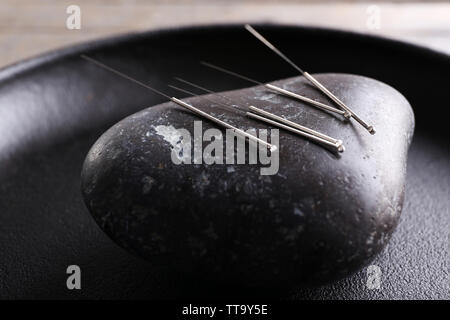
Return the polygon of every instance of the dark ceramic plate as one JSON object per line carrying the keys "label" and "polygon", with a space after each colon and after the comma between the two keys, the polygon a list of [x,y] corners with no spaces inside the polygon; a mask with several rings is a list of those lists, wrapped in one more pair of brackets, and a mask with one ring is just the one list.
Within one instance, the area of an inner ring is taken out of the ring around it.
{"label": "dark ceramic plate", "polygon": [[[145,107],[164,102],[162,98],[115,75],[94,67],[78,57],[85,53],[170,93],[165,84],[176,74],[206,85],[215,90],[233,89],[250,85],[199,66],[198,60],[206,60],[238,70],[262,81],[267,81],[296,75],[292,69],[254,39],[240,26],[211,26],[160,31],[109,39],[58,51],[0,70],[0,298],[163,298],[242,294],[249,295],[254,293],[233,289],[217,292],[206,286],[161,272],[149,263],[131,255],[120,248],[100,230],[83,204],[80,192],[80,171],[86,152],[103,131],[122,118]],[[336,72],[360,74],[380,80],[396,88],[410,101],[416,115],[416,132],[409,156],[406,200],[400,223],[390,243],[374,262],[382,270],[380,290],[369,290],[366,285],[366,268],[351,277],[328,286],[273,293],[277,296],[299,298],[370,298],[449,298],[447,261],[450,197],[450,156],[448,148],[448,119],[444,115],[450,103],[449,85],[450,57],[425,49],[394,41],[344,32],[289,26],[259,26],[260,30],[284,50],[287,55],[311,72]],[[73,263],[82,268],[82,290],[75,292],[66,289],[66,267]]]}

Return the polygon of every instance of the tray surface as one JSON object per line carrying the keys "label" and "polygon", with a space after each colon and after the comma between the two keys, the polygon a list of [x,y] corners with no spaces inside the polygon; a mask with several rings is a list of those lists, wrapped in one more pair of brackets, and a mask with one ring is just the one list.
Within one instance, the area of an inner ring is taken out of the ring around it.
{"label": "tray surface", "polygon": [[[102,132],[122,118],[143,108],[163,102],[162,98],[112,74],[102,71],[78,57],[83,52],[167,92],[173,76],[181,76],[219,91],[251,86],[245,82],[233,79],[200,66],[198,61],[205,60],[238,70],[262,81],[270,81],[296,75],[289,67],[246,33],[242,26],[227,25],[166,30],[113,38],[57,51],[0,70],[0,251],[0,298],[171,298],[215,295],[220,296],[267,294],[233,289],[216,292],[207,286],[161,272],[150,263],[133,256],[117,246],[98,227],[83,204],[80,192],[80,170],[86,153]],[[405,205],[399,225],[386,249],[372,262],[382,270],[381,290],[369,290],[366,285],[367,277],[365,268],[349,278],[318,288],[301,288],[288,292],[270,292],[275,297],[306,299],[377,299],[390,298],[403,299],[450,298],[448,290],[448,231],[450,227],[450,159],[446,118],[435,114],[450,104],[447,76],[450,72],[450,56],[395,41],[324,29],[272,25],[257,27],[290,57],[310,72],[336,72],[360,74],[385,82],[400,91],[411,102],[416,118],[416,131],[409,155]],[[69,291],[66,287],[66,267],[73,263],[82,268],[82,290]]]}

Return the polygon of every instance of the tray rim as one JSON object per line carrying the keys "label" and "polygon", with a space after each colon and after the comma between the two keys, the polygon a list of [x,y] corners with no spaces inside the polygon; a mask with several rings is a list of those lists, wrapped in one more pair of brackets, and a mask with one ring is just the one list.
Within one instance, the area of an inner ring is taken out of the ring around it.
{"label": "tray rim", "polygon": [[[166,35],[184,32],[199,32],[209,29],[230,29],[242,27],[246,22],[237,23],[203,24],[183,26],[175,26],[135,32],[128,32],[121,34],[113,35],[70,45],[60,47],[56,49],[45,51],[39,54],[31,56],[0,68],[0,84],[16,76],[41,67],[45,67],[48,64],[53,63],[64,58],[76,55],[87,50],[95,50],[108,45],[115,45],[150,37],[157,35]],[[432,59],[445,60],[450,63],[450,54],[430,48],[400,40],[378,35],[369,34],[341,29],[311,26],[299,24],[269,23],[253,23],[252,25],[260,28],[285,29],[300,30],[307,32],[342,37],[349,37],[375,44],[412,50],[411,53],[427,56]]]}

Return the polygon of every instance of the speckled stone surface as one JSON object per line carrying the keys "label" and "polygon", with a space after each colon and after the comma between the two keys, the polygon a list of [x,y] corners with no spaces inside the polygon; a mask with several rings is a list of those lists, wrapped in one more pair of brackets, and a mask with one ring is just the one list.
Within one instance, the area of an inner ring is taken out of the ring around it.
{"label": "speckled stone surface", "polygon": [[[233,99],[262,108],[344,141],[346,149],[339,157],[312,142],[288,132],[280,131],[280,160],[278,173],[274,175],[260,175],[260,165],[206,165],[174,164],[171,159],[173,131],[183,127],[193,132],[193,122],[201,119],[170,102],[146,109],[123,120],[104,133],[87,155],[82,172],[82,192],[87,206],[100,227],[119,245],[157,265],[194,277],[222,282],[238,282],[250,285],[280,286],[304,283],[323,283],[347,276],[369,262],[387,243],[397,224],[403,203],[407,153],[414,129],[414,115],[406,99],[394,89],[378,81],[359,76],[340,74],[321,74],[316,77],[363,118],[375,126],[377,133],[373,136],[353,121],[349,122],[301,103],[273,93],[261,86],[224,93]],[[242,129],[267,128],[265,124],[244,117],[239,113],[221,108],[200,96],[185,101]],[[272,82],[322,102],[330,103],[302,77]],[[203,121],[203,130],[218,127],[212,123]]]}

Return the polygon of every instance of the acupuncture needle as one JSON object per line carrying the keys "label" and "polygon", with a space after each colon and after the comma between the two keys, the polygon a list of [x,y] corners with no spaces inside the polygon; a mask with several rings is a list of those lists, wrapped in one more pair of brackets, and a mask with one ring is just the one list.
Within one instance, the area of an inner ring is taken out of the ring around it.
{"label": "acupuncture needle", "polygon": [[[266,111],[251,105],[248,107],[252,112],[244,111],[247,116],[257,119],[281,128],[311,139],[317,142],[325,144],[336,148],[338,152],[343,152],[345,149],[342,140],[338,140],[314,130],[291,121]],[[204,91],[209,93],[226,99],[235,105],[239,110],[243,111],[238,105],[239,104],[226,96],[218,93],[186,80],[176,77],[174,78],[179,81]],[[169,86],[175,89],[193,95],[197,95],[191,92],[174,86]],[[231,107],[219,102],[215,102],[225,107]],[[259,112],[259,115],[254,114]],[[297,130],[290,130],[294,128]],[[206,98],[205,99],[212,101]]]}
{"label": "acupuncture needle", "polygon": [[[212,100],[206,97],[202,96],[202,98],[208,101],[213,104],[217,104],[222,107],[228,109],[226,110],[236,111],[236,109],[243,112],[246,112],[246,110],[244,110],[238,106],[234,107],[221,103],[222,102]],[[168,87],[190,95],[193,96],[199,96],[199,95],[191,91],[172,85],[168,85]],[[214,92],[209,92],[212,93]]]}
{"label": "acupuncture needle", "polygon": [[334,148],[339,152],[343,152],[345,149],[343,145],[341,144],[337,144],[308,133],[297,129],[292,127],[267,118],[250,112],[247,112],[247,116],[254,118],[267,123],[284,129],[298,134],[320,143],[327,145]]}
{"label": "acupuncture needle", "polygon": [[[258,108],[252,105],[251,104],[248,108],[254,112],[260,113],[260,114],[291,126],[303,131],[307,132],[339,145],[342,145],[342,140],[335,139],[319,132],[291,121],[284,118]],[[226,96],[206,88],[194,83],[178,77],[175,77],[176,80],[196,88],[211,94],[218,96],[227,100],[238,107],[239,110],[243,110],[237,106],[240,104]],[[191,92],[185,91],[189,94],[196,95]],[[244,111],[247,112],[247,110]]]}
{"label": "acupuncture needle", "polygon": [[250,25],[246,23],[245,28],[254,36],[289,64],[295,69],[299,72],[317,88],[330,98],[332,100],[342,109],[346,112],[344,116],[348,118],[352,117],[359,123],[368,131],[373,135],[376,132],[373,126],[369,125],[365,122],[358,116],[345,104],[315,78],[307,72],[303,70],[299,67],[293,62],[271,43],[259,33]]}
{"label": "acupuncture needle", "polygon": [[327,105],[306,97],[295,93],[274,85],[270,84],[265,84],[256,80],[255,80],[243,75],[218,66],[208,62],[202,61],[200,63],[205,66],[241,79],[260,85],[264,86],[271,90],[292,98],[308,103],[320,109],[325,110],[336,113],[340,115],[345,115],[345,112],[341,110]]}
{"label": "acupuncture needle", "polygon": [[230,129],[235,133],[248,138],[248,139],[261,144],[267,147],[271,151],[277,150],[277,146],[271,144],[227,123],[185,102],[174,97],[171,97],[160,91],[146,84],[123,73],[104,64],[99,61],[87,56],[83,54],[80,57],[90,62],[119,76],[135,83],[151,91],[170,100],[180,106],[191,111],[199,116],[207,119],[225,128]]}

